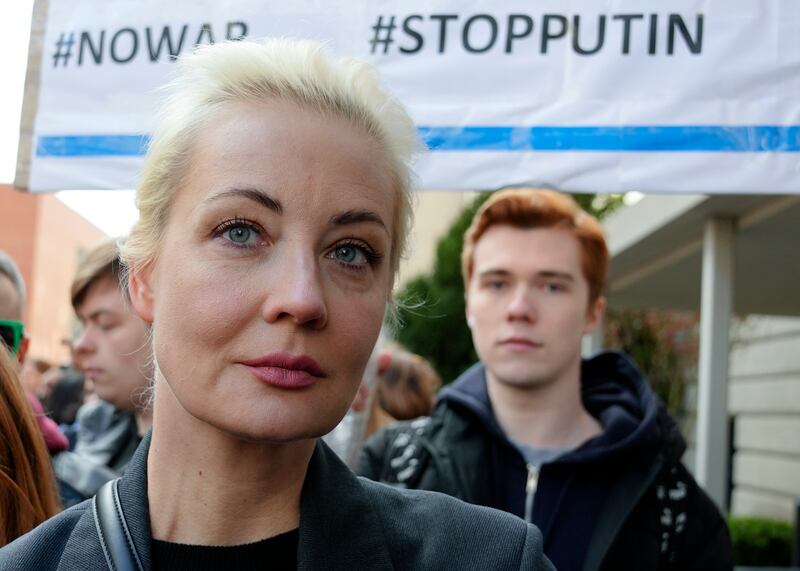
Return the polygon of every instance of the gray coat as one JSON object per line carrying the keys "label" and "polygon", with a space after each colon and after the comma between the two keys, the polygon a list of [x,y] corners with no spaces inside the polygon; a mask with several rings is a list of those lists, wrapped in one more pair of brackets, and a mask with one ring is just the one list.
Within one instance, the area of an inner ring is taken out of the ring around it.
{"label": "gray coat", "polygon": [[[355,476],[323,442],[319,441],[311,460],[302,493],[298,553],[298,571],[332,570],[411,571],[454,569],[469,571],[554,569],[543,555],[541,534],[538,529],[515,517],[493,509],[473,506],[439,493],[400,490]],[[34,530],[0,550],[0,569],[11,571],[83,570],[106,569],[105,559],[97,535],[91,501],[86,501],[50,519]],[[146,569],[151,569],[150,533],[146,465],[150,439],[149,434],[141,444],[119,484],[120,501],[136,548]]]}
{"label": "gray coat", "polygon": [[62,489],[62,499],[67,507],[84,499],[92,497],[104,483],[122,474],[140,442],[133,413],[118,409],[108,402],[99,400],[82,406],[77,415],[79,427],[78,436],[74,451],[61,452],[53,457],[53,467]]}

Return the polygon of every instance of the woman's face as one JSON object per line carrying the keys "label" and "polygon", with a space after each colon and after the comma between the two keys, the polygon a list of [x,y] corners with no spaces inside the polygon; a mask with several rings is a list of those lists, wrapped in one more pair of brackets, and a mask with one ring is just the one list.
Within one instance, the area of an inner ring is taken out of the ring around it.
{"label": "woman's face", "polygon": [[284,102],[230,104],[210,121],[197,139],[187,177],[174,199],[156,265],[136,275],[151,300],[135,303],[144,317],[153,320],[157,363],[178,404],[190,415],[221,430],[246,439],[281,442],[322,435],[337,425],[352,401],[381,326],[391,284],[390,260],[395,202],[388,162],[374,139],[342,119],[328,118]]}

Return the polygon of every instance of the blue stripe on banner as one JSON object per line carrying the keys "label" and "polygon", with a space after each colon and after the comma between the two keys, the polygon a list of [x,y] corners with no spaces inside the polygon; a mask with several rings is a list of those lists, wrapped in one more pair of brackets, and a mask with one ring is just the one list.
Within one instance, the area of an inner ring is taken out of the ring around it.
{"label": "blue stripe on banner", "polygon": [[79,136],[43,136],[37,138],[36,157],[88,157],[131,156],[144,156],[149,139],[147,135],[83,135]]}
{"label": "blue stripe on banner", "polygon": [[800,126],[628,126],[621,127],[419,127],[419,133],[431,150],[446,151],[601,151],[624,152],[638,151],[653,152],[800,152]]}
{"label": "blue stripe on banner", "polygon": [[[615,127],[517,127],[495,126],[467,127],[418,127],[419,135],[432,151],[590,151],[623,152],[800,152],[800,126],[637,126]],[[140,156],[144,154],[148,138],[144,135],[86,135],[82,136],[46,136],[37,138],[36,157],[77,157]]]}

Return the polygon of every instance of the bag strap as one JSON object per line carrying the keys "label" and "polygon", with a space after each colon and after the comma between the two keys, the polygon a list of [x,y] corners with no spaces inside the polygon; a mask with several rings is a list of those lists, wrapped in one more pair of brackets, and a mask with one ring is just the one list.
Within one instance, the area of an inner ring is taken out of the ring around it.
{"label": "bag strap", "polygon": [[141,561],[133,543],[121,505],[119,501],[118,488],[119,479],[114,479],[103,485],[93,499],[93,509],[97,532],[110,571],[144,571]]}

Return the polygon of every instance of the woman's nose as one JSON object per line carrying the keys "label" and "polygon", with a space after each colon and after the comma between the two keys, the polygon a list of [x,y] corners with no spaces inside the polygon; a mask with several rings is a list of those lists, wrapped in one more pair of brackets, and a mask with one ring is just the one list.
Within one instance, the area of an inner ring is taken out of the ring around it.
{"label": "woman's nose", "polygon": [[287,255],[286,260],[273,267],[275,284],[264,303],[263,309],[264,319],[269,323],[274,323],[288,318],[296,324],[317,329],[323,328],[327,322],[327,310],[320,268],[310,256]]}

